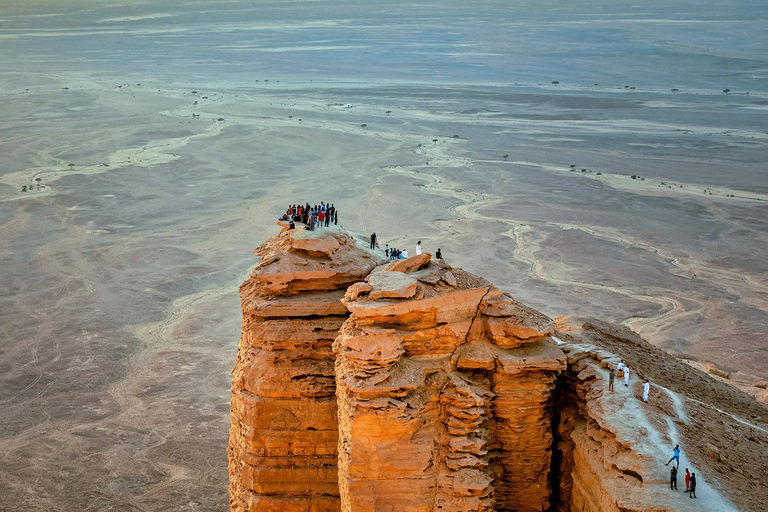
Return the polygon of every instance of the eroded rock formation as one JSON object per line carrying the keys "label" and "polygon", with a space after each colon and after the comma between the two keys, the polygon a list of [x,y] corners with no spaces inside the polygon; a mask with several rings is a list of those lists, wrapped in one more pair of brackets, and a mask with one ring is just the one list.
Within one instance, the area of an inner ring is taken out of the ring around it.
{"label": "eroded rock formation", "polygon": [[349,312],[341,302],[347,287],[361,280],[380,262],[375,255],[356,244],[353,238],[341,233],[320,236],[303,230],[282,233],[268,241],[254,252],[263,258],[241,288],[243,319],[242,335],[233,377],[229,450],[230,497],[232,510],[243,511],[295,510],[334,511],[339,508],[337,466],[338,436],[333,352],[331,346]]}
{"label": "eroded rock formation", "polygon": [[555,327],[549,319],[524,307],[482,279],[431,261],[426,254],[420,260],[402,261],[374,271],[368,278],[369,289],[358,294],[357,290],[343,301],[351,313],[335,343],[340,445],[339,476],[342,510],[368,511],[382,510],[385,502],[394,510],[545,510],[550,494],[548,481],[551,441],[551,394],[557,374],[565,368],[565,356],[549,336]]}
{"label": "eroded rock formation", "polygon": [[[620,394],[606,393],[607,367],[617,364],[620,342],[607,343],[600,335],[559,324],[514,300],[481,278],[431,259],[428,253],[390,264],[346,232],[333,228],[320,231],[284,231],[255,251],[262,259],[242,287],[243,329],[233,381],[229,459],[231,508],[236,511],[554,511],[561,512],[694,510],[667,492],[667,469],[658,465],[668,449],[664,446],[685,433],[687,400],[659,384],[658,406],[640,405],[636,380]],[[718,493],[714,505],[697,510],[727,510],[733,505]]]}

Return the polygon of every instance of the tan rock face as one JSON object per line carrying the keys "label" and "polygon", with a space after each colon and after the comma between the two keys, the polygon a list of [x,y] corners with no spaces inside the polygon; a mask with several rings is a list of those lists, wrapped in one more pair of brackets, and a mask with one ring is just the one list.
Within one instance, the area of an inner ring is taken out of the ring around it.
{"label": "tan rock face", "polygon": [[[340,446],[339,475],[342,511],[386,510],[543,510],[548,507],[551,434],[549,407],[556,376],[565,366],[565,356],[546,335],[551,331],[548,319],[523,317],[519,304],[493,287],[461,287],[449,268],[434,265],[416,273],[424,264],[406,266],[402,277],[420,278],[425,298],[405,301],[376,294],[376,276],[398,271],[374,272],[368,280],[374,291],[344,300],[351,313],[335,343]],[[487,316],[483,310],[490,310],[498,316]],[[505,321],[518,323],[502,327]]]}
{"label": "tan rock face", "polygon": [[[666,467],[659,471],[659,443],[676,440],[687,420],[683,398],[654,388],[652,406],[632,397],[632,387],[614,394],[605,392],[607,370],[621,359],[612,349],[625,343],[611,331],[592,339],[573,326],[566,332],[540,313],[517,302],[486,281],[424,254],[389,264],[345,232],[333,229],[311,233],[287,229],[255,251],[262,259],[242,287],[243,330],[233,375],[229,453],[230,499],[232,511],[325,512],[402,511],[406,512],[535,511],[575,512],[620,511],[694,511],[694,505],[669,493]],[[711,437],[700,458],[730,472],[742,455]],[[757,447],[761,441],[757,430],[745,435]],[[749,429],[751,424],[735,420],[730,429]]]}
{"label": "tan rock face", "polygon": [[409,272],[413,272],[426,266],[431,260],[431,253],[421,253],[423,254],[414,256],[401,260],[394,261],[384,267],[384,271]]}
{"label": "tan rock face", "polygon": [[351,237],[338,231],[314,232],[291,230],[272,238],[255,252],[264,258],[241,287],[243,326],[237,361],[233,374],[229,452],[230,502],[233,511],[334,511],[339,509],[338,475],[336,467],[338,438],[334,366],[331,344],[349,313],[341,301],[348,285],[363,280],[379,260]]}
{"label": "tan rock face", "polygon": [[343,289],[361,280],[380,262],[374,254],[366,250],[350,236],[345,235],[333,228],[328,228],[324,231],[289,230],[275,237],[253,252],[263,258],[252,273],[251,277],[263,285],[263,292],[280,296],[296,294],[309,291],[323,291]]}

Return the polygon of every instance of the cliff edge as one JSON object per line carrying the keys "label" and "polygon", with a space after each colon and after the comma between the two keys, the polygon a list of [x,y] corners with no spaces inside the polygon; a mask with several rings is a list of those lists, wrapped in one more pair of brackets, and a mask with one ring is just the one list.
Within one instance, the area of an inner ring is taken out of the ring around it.
{"label": "cliff edge", "polygon": [[[262,259],[241,288],[243,329],[233,376],[229,452],[230,502],[232,511],[322,512],[327,511],[616,511],[768,510],[768,496],[763,479],[768,472],[768,410],[753,398],[707,376],[645,342],[629,330],[592,319],[560,318],[557,322],[520,303],[485,280],[424,254],[392,263],[344,230],[333,227],[320,231],[284,230],[254,251]],[[675,443],[684,449],[679,481],[684,488],[683,465],[697,472],[699,498],[669,489],[668,458]],[[635,375],[626,388],[617,376],[616,392],[607,390],[608,369],[624,358],[640,377],[652,380],[651,400],[644,404],[640,382]]]}

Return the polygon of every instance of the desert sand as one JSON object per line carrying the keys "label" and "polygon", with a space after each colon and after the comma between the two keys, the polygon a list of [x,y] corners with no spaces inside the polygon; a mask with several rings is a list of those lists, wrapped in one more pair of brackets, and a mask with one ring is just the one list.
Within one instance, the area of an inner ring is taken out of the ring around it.
{"label": "desert sand", "polygon": [[662,1],[577,3],[566,8],[553,1],[513,7],[501,2],[346,6],[331,3],[167,2],[138,4],[10,0],[0,6],[0,405],[0,510],[224,510],[227,506],[226,451],[230,376],[240,330],[238,286],[258,260],[249,252],[274,233],[274,222],[288,203],[329,201],[337,206],[342,227],[358,233],[377,232],[380,242],[414,251],[418,239],[428,252],[440,247],[448,262],[489,279],[513,296],[550,316],[585,315],[624,324],[662,349],[729,376],[727,380],[765,401],[768,360],[768,262],[768,190],[765,163],[768,159],[767,7],[762,2],[738,1],[726,11],[714,3],[691,11]]}

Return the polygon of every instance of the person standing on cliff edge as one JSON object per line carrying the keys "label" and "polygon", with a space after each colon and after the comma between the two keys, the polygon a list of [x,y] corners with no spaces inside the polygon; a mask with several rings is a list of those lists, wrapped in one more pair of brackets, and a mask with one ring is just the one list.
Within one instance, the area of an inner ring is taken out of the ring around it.
{"label": "person standing on cliff edge", "polygon": [[611,368],[609,374],[609,385],[608,387],[609,391],[613,392],[614,390],[615,373],[613,369],[614,368]]}
{"label": "person standing on cliff edge", "polygon": [[370,249],[375,249],[377,237],[375,232],[374,231],[370,237]]}
{"label": "person standing on cliff edge", "polygon": [[421,241],[418,241],[416,247],[416,255],[421,255],[422,253],[422,248]]}
{"label": "person standing on cliff edge", "polygon": [[643,389],[643,400],[646,404],[648,402],[650,385],[648,380],[646,379],[644,380]]}

